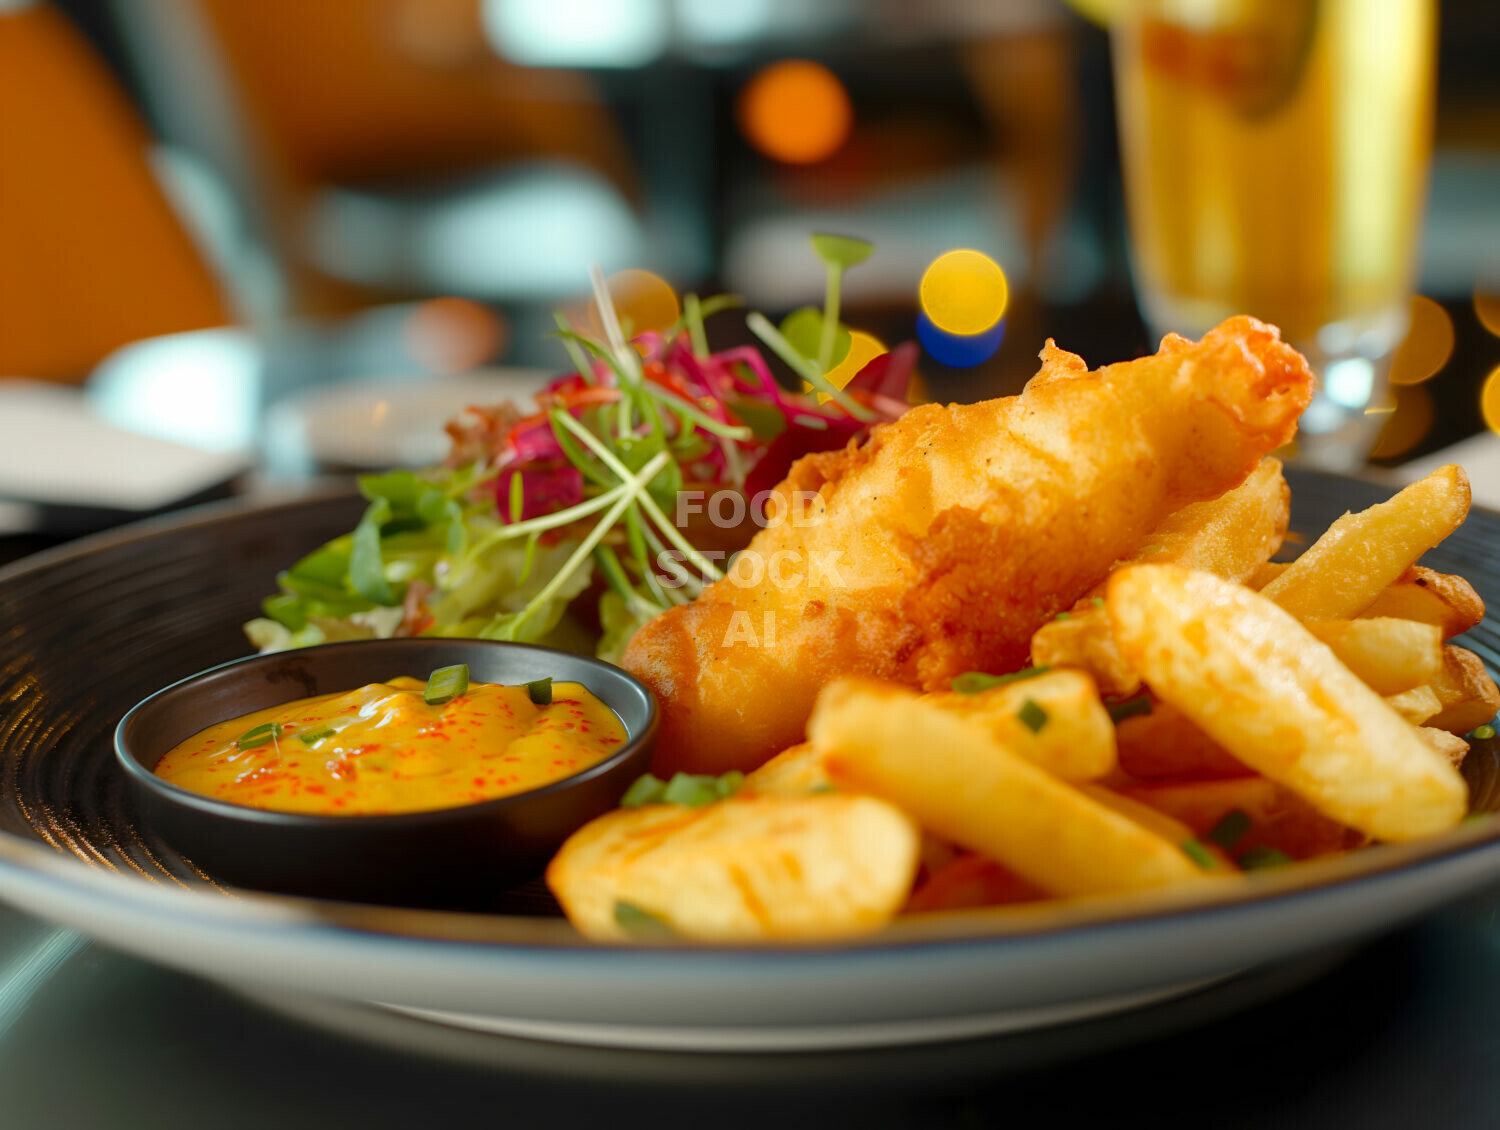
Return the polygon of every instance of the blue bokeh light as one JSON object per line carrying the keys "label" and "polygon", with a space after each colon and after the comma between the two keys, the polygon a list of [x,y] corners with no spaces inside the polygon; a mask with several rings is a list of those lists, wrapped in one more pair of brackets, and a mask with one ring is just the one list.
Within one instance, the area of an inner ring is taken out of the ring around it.
{"label": "blue bokeh light", "polygon": [[976,335],[964,335],[952,334],[937,327],[923,311],[917,313],[917,336],[923,347],[932,359],[950,368],[967,368],[980,364],[993,356],[1003,340],[1006,323],[1004,317],[988,330]]}

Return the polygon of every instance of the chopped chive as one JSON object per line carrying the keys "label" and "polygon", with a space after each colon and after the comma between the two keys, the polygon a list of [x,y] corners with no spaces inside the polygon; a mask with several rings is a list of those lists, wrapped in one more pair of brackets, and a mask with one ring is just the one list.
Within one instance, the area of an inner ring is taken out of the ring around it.
{"label": "chopped chive", "polygon": [[1184,841],[1179,845],[1181,850],[1196,864],[1203,870],[1212,870],[1218,867],[1218,862],[1212,853],[1198,839],[1189,839]]}
{"label": "chopped chive", "polygon": [[736,770],[731,770],[719,776],[715,782],[715,790],[722,799],[732,796],[742,787],[745,777],[743,772]]}
{"label": "chopped chive", "polygon": [[299,741],[307,747],[311,747],[334,735],[336,731],[329,726],[315,731],[305,732],[297,734]]}
{"label": "chopped chive", "polygon": [[1478,727],[1472,732],[1471,737],[1478,740],[1487,740],[1496,737],[1496,731],[1494,726],[1487,723]]}
{"label": "chopped chive", "polygon": [[1120,702],[1107,705],[1107,710],[1112,721],[1117,724],[1130,717],[1141,715],[1148,715],[1153,711],[1150,696],[1143,693],[1133,698]]}
{"label": "chopped chive", "polygon": [[614,920],[628,934],[639,937],[668,937],[674,934],[670,924],[663,918],[632,903],[622,900],[616,900],[614,907]]}
{"label": "chopped chive", "polygon": [[1092,598],[1092,606],[1096,608],[1102,608],[1105,606],[1105,602],[1104,598],[1095,596],[1097,597]]}
{"label": "chopped chive", "polygon": [[1279,850],[1267,845],[1258,845],[1249,849],[1239,858],[1238,863],[1241,868],[1248,871],[1278,867],[1293,862],[1292,858]]}
{"label": "chopped chive", "polygon": [[429,705],[442,705],[467,692],[469,681],[469,669],[467,664],[458,664],[436,669],[430,675],[423,693],[424,701]]}
{"label": "chopped chive", "polygon": [[1046,666],[1037,666],[1002,675],[996,675],[980,672],[967,672],[955,677],[951,685],[953,691],[963,694],[975,694],[996,687],[1035,677],[1051,670]]}
{"label": "chopped chive", "polygon": [[636,779],[626,791],[620,801],[621,807],[637,807],[661,802],[666,783],[652,774],[648,773]]}
{"label": "chopped chive", "polygon": [[241,750],[250,750],[270,743],[280,737],[283,731],[280,723],[272,722],[254,727],[243,734],[236,740],[237,747]]}
{"label": "chopped chive", "polygon": [[1056,614],[1054,618],[1055,620],[1064,621],[1070,619],[1071,613],[1065,610]]}
{"label": "chopped chive", "polygon": [[818,795],[838,792],[836,786],[831,782],[824,781],[814,786],[808,790],[810,795]]}
{"label": "chopped chive", "polygon": [[1235,809],[1226,814],[1205,837],[1206,840],[1228,851],[1234,847],[1249,829],[1251,825],[1251,819],[1243,810]]}
{"label": "chopped chive", "polygon": [[536,705],[549,705],[553,699],[553,680],[551,676],[532,681],[525,684],[531,702]]}
{"label": "chopped chive", "polygon": [[695,775],[678,772],[667,783],[661,798],[664,803],[677,804],[692,807],[703,806],[721,798],[715,778],[705,775]]}
{"label": "chopped chive", "polygon": [[1485,820],[1492,814],[1487,812],[1471,812],[1462,819],[1461,824],[1466,825],[1479,823]]}
{"label": "chopped chive", "polygon": [[1049,718],[1047,711],[1032,699],[1027,698],[1017,713],[1017,717],[1032,733],[1038,733],[1046,724]]}

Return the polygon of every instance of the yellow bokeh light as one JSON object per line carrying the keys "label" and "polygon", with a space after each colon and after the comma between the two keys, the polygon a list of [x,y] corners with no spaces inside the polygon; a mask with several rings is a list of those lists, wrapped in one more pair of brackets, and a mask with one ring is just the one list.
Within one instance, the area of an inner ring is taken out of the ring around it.
{"label": "yellow bokeh light", "polygon": [[[850,330],[851,342],[849,350],[844,359],[826,374],[827,379],[837,388],[843,388],[871,361],[888,351],[885,345],[872,335],[859,330]],[[819,393],[819,403],[828,401],[828,395]],[[803,391],[810,391],[811,385],[804,382]]]}
{"label": "yellow bokeh light", "polygon": [[[631,268],[614,273],[605,282],[621,326],[631,337],[649,331],[664,331],[678,321],[681,314],[680,300],[672,286],[659,276],[649,271]],[[605,332],[596,301],[589,302],[589,323],[595,334],[602,337]]]}
{"label": "yellow bokeh light", "polygon": [[753,146],[768,157],[789,164],[811,164],[829,157],[844,143],[852,127],[853,113],[849,97],[841,81],[826,67],[808,60],[786,60],[763,68],[743,88],[737,106],[740,128]]}
{"label": "yellow bokeh light", "polygon": [[1492,292],[1478,289],[1474,296],[1474,309],[1479,320],[1486,330],[1495,335],[1500,336],[1500,291]]}
{"label": "yellow bokeh light", "polygon": [[1490,430],[1500,433],[1500,366],[1496,366],[1487,376],[1482,387],[1480,399],[1483,417]]}
{"label": "yellow bokeh light", "polygon": [[1431,430],[1435,414],[1433,399],[1428,389],[1420,386],[1396,387],[1394,409],[1387,417],[1371,453],[1373,458],[1392,458],[1408,452],[1424,439]]}
{"label": "yellow bokeh light", "polygon": [[1444,308],[1432,299],[1418,295],[1411,300],[1409,329],[1406,336],[1397,349],[1392,360],[1390,383],[1397,386],[1419,384],[1437,374],[1447,362],[1453,351],[1455,336],[1452,321]]}
{"label": "yellow bokeh light", "polygon": [[988,331],[1000,321],[1008,302],[1008,286],[1004,273],[995,261],[981,252],[969,249],[959,249],[944,253],[929,265],[920,281],[919,298],[923,311],[936,328],[950,334],[972,336]]}

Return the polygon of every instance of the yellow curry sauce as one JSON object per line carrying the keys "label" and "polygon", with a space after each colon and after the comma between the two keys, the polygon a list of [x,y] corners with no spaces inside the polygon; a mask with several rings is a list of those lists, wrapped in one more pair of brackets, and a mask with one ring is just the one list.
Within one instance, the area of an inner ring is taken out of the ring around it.
{"label": "yellow curry sauce", "polygon": [[[534,705],[526,687],[469,682],[466,692],[439,706],[424,701],[422,680],[399,677],[347,692],[302,699],[219,723],[172,748],[155,768],[157,775],[186,789],[224,801],[268,810],[329,815],[379,815],[453,807],[518,793],[554,782],[601,762],[625,741],[624,726],[610,709],[579,683],[554,682],[551,704]],[[280,733],[253,748],[239,748],[241,735],[276,722]]]}

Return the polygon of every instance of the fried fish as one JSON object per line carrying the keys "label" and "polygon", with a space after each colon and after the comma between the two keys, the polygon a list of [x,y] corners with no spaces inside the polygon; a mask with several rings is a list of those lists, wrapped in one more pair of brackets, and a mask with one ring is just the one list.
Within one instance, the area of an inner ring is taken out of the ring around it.
{"label": "fried fish", "polygon": [[1079,598],[1174,510],[1219,495],[1246,479],[1265,454],[1289,441],[1313,387],[1308,363],[1270,325],[1236,316],[1195,342],[1169,334],[1156,354],[1090,371],[1081,358],[1046,342],[1040,370],[1020,395],[968,405],[924,405],[874,430],[865,443],[802,458],[775,492],[771,521],[735,561],[727,578],[646,624],[629,644],[623,666],[651,686],[664,705],[655,771],[749,769],[800,740],[818,690],[838,675],[870,675],[934,691],[965,670],[1008,671],[1024,665],[1032,632]]}

